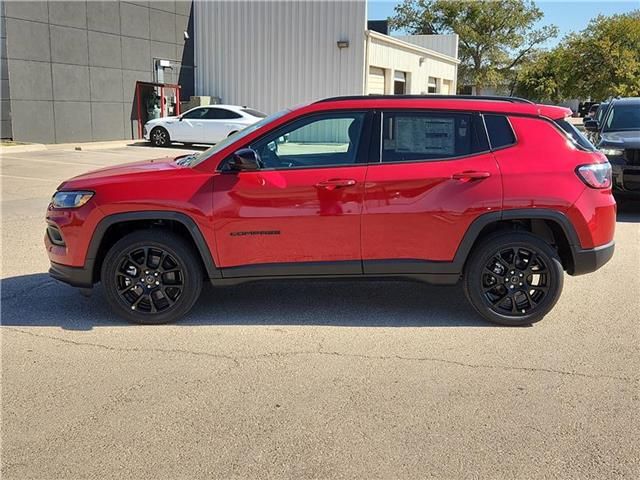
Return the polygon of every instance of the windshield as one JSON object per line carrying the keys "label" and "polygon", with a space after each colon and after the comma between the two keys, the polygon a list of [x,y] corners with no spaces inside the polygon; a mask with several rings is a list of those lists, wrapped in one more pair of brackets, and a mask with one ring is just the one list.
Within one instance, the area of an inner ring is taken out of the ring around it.
{"label": "windshield", "polygon": [[610,109],[609,113],[606,119],[603,131],[640,130],[640,103],[634,104],[626,104],[618,105],[614,104]]}
{"label": "windshield", "polygon": [[563,120],[556,120],[555,122],[567,135],[573,144],[585,150],[593,151],[596,150],[592,143],[571,123],[565,119]]}
{"label": "windshield", "polygon": [[191,167],[196,166],[233,143],[245,137],[255,131],[288,113],[290,110],[286,109],[271,115],[247,127],[228,137],[204,151],[177,158],[177,164],[183,166]]}

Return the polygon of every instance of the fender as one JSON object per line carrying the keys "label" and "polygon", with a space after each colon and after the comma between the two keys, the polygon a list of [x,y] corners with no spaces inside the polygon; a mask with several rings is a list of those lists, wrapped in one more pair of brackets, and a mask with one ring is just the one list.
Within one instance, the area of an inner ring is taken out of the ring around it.
{"label": "fender", "polygon": [[204,237],[194,220],[186,214],[173,211],[164,211],[151,210],[147,211],[141,211],[127,212],[110,215],[102,219],[98,224],[94,231],[90,242],[85,261],[84,269],[89,272],[93,272],[98,250],[106,232],[113,225],[124,222],[144,220],[168,220],[175,221],[186,227],[192,238],[204,263],[209,278],[221,278],[221,274],[219,270],[216,266]]}

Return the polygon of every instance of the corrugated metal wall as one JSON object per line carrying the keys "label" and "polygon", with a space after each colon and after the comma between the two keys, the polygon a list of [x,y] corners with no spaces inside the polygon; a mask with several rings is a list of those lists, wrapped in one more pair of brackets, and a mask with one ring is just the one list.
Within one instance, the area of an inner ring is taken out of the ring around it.
{"label": "corrugated metal wall", "polygon": [[[220,97],[224,103],[247,105],[269,113],[298,104],[329,96],[363,93],[364,83],[366,0],[346,1],[267,1],[194,1],[196,76],[196,95],[208,95]],[[338,40],[349,40],[349,47],[340,49],[336,46]]]}

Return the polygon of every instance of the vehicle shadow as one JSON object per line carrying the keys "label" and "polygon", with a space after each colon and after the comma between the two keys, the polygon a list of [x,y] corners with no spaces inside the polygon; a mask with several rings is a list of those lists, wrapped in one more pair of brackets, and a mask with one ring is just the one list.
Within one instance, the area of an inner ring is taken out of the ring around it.
{"label": "vehicle shadow", "polygon": [[141,140],[139,141],[135,141],[126,145],[132,147],[143,147],[157,149],[163,148],[178,149],[188,150],[191,151],[196,150],[203,151],[209,148],[212,145],[202,144],[189,144],[173,143],[167,147],[154,147],[151,143],[146,141]]}
{"label": "vehicle shadow", "polygon": [[[182,325],[311,325],[361,327],[497,327],[480,318],[467,303],[461,287],[435,287],[411,281],[396,281],[382,280],[370,281],[324,280],[302,281],[279,280],[247,283],[231,287],[214,287],[205,285],[200,299],[190,314],[177,324]],[[2,326],[32,327],[52,326],[70,330],[90,330],[95,327],[131,325],[113,314],[107,304],[100,286],[95,289],[91,297],[84,297],[76,289],[51,279],[46,273],[5,278],[1,282]]]}
{"label": "vehicle shadow", "polygon": [[640,223],[640,200],[625,200],[621,202],[619,200],[618,203],[617,222],[632,223]]}

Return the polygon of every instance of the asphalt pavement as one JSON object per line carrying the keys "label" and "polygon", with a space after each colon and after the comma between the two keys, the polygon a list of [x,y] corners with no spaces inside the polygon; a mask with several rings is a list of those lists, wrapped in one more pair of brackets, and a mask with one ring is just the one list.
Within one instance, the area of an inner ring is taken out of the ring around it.
{"label": "asphalt pavement", "polygon": [[1,342],[2,430],[1,473],[3,479],[119,479],[238,478],[259,479],[408,478],[603,479],[640,477],[640,349],[640,205],[631,205],[618,215],[615,258],[602,269],[592,275],[565,279],[564,293],[553,311],[538,325],[520,328],[498,327],[485,322],[467,305],[460,287],[433,287],[407,281],[285,281],[206,289],[190,316],[175,325],[131,326],[111,314],[99,287],[89,299],[47,276],[48,263],[43,246],[44,214],[50,196],[62,180],[91,169],[135,160],[184,153],[189,150],[131,146],[88,151],[60,150],[2,154],[2,227]]}

